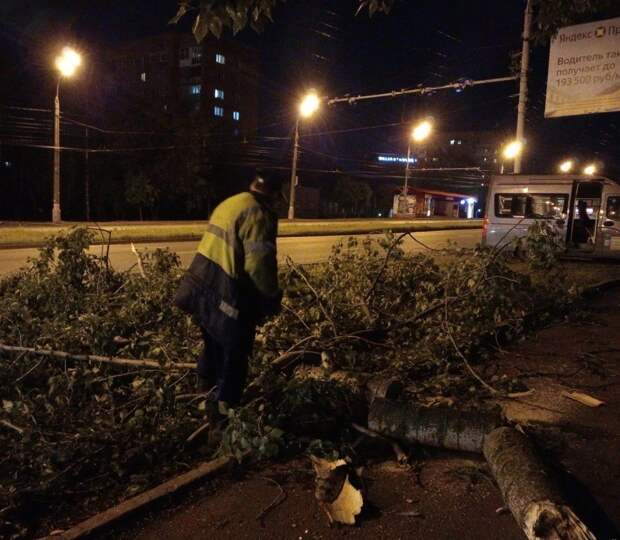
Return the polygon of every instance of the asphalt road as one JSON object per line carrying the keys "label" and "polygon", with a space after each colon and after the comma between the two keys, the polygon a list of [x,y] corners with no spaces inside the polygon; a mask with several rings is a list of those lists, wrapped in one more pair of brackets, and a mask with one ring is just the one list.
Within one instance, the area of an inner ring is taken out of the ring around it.
{"label": "asphalt road", "polygon": [[[326,261],[333,245],[351,235],[339,236],[285,237],[278,239],[278,257],[281,263],[289,255],[296,263],[305,264]],[[415,237],[432,248],[441,248],[447,246],[448,241],[454,242],[460,247],[474,247],[481,239],[481,230],[462,230],[415,232]],[[22,249],[0,249],[0,276],[6,275],[18,269],[26,263],[28,257],[35,257],[38,249],[32,248]],[[188,265],[194,255],[198,242],[193,241],[189,242],[179,242],[149,243],[135,245],[138,250],[161,248],[168,248],[180,255],[183,265]],[[136,257],[131,251],[131,246],[126,244],[110,245],[110,257],[112,266],[118,270],[122,270],[132,267],[136,262]],[[426,249],[407,237],[403,247],[407,251],[422,251]],[[94,253],[101,253],[101,246],[96,246],[90,249]],[[379,238],[383,235],[371,235],[371,237]],[[360,240],[367,235],[359,235]]]}

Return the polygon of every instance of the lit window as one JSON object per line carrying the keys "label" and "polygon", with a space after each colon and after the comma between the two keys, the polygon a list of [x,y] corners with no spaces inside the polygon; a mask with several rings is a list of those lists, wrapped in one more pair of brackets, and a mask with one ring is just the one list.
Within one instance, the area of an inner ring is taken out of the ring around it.
{"label": "lit window", "polygon": [[201,58],[202,54],[202,51],[200,47],[192,47],[192,56],[195,58]]}
{"label": "lit window", "polygon": [[238,121],[240,120],[240,115],[239,111],[233,111],[232,115],[233,119],[233,120]]}
{"label": "lit window", "polygon": [[147,79],[146,72],[142,72],[140,78],[142,82],[146,82]]}
{"label": "lit window", "polygon": [[455,140],[453,139],[451,140],[450,141],[450,145],[454,145],[455,144]]}
{"label": "lit window", "polygon": [[195,84],[190,86],[190,94],[193,95],[200,95],[201,93],[201,89],[202,89],[200,84]]}
{"label": "lit window", "polygon": [[219,106],[215,106],[214,109],[214,116],[223,117],[224,115],[224,110],[223,108]]}
{"label": "lit window", "polygon": [[220,64],[225,64],[225,56],[221,54],[216,54],[216,62]]}
{"label": "lit window", "polygon": [[224,91],[220,89],[215,89],[214,93],[214,97],[217,99],[224,99]]}

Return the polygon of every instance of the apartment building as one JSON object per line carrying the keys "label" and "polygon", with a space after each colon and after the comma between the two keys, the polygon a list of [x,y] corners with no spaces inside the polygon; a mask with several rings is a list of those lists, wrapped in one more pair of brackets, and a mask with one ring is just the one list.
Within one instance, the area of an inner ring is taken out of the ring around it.
{"label": "apartment building", "polygon": [[148,109],[151,114],[167,114],[182,115],[194,111],[200,111],[204,116],[222,124],[224,130],[238,136],[255,131],[258,120],[258,88],[260,73],[258,51],[231,39],[208,36],[201,44],[197,44],[192,34],[170,31],[123,44],[109,53],[108,61],[111,74],[110,99],[117,110],[139,106]]}

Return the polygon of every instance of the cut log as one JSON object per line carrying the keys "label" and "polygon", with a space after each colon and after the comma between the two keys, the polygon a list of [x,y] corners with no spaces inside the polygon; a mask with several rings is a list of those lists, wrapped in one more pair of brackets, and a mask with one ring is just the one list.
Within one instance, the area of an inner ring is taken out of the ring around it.
{"label": "cut log", "polygon": [[476,411],[459,411],[452,408],[442,407],[423,407],[418,405],[392,402],[386,399],[376,398],[371,406],[368,421],[369,428],[388,437],[409,443],[414,443],[442,448],[468,451],[481,453],[485,436],[503,423],[500,413]]}
{"label": "cut log", "polygon": [[223,456],[212,461],[206,462],[194,469],[172,479],[156,487],[127,500],[122,503],[94,516],[59,534],[48,536],[42,540],[73,540],[85,537],[98,530],[128,515],[165,496],[177,491],[228,467],[235,459],[229,456]]}
{"label": "cut log", "polygon": [[569,507],[551,473],[541,460],[534,446],[528,437],[515,429],[507,427],[500,427],[487,435],[484,445],[484,454],[501,491],[504,501],[529,540],[596,540],[594,536]]}

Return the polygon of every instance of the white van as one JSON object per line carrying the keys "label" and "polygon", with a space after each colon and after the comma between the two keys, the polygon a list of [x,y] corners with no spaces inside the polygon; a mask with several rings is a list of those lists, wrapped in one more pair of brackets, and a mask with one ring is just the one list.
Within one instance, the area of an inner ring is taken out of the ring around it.
{"label": "white van", "polygon": [[577,256],[611,258],[620,258],[620,185],[610,179],[598,176],[548,175],[503,175],[490,177],[482,242],[493,247],[525,235],[529,226],[537,220],[550,220],[559,230],[566,242],[567,252]]}

